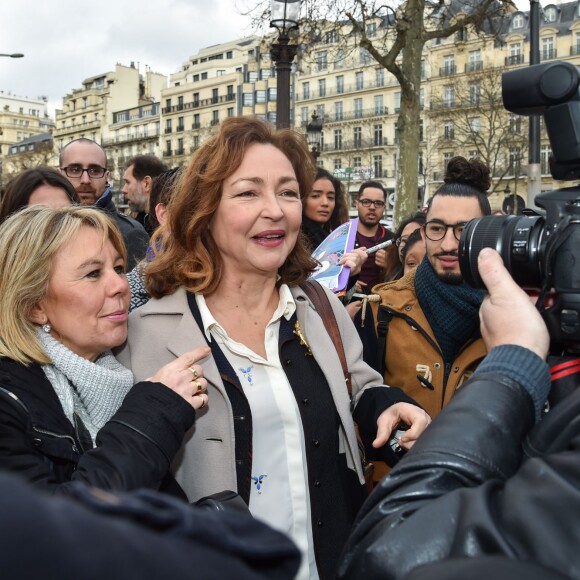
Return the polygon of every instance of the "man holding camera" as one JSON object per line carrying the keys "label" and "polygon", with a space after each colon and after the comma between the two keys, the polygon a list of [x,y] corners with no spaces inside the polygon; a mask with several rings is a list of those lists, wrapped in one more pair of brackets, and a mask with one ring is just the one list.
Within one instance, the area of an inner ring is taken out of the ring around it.
{"label": "man holding camera", "polygon": [[490,353],[471,378],[392,472],[380,483],[360,514],[345,552],[339,578],[431,578],[479,578],[484,567],[488,578],[580,578],[580,526],[580,389],[576,389],[537,423],[550,389],[550,373],[544,360],[550,343],[546,325],[526,294],[514,283],[495,250],[487,248],[480,252],[477,266],[489,293],[481,307],[481,331]]}
{"label": "man holding camera", "polygon": [[412,397],[433,417],[447,404],[457,389],[473,372],[486,353],[485,346],[479,335],[478,312],[484,292],[465,285],[459,268],[458,249],[460,236],[466,221],[492,213],[484,190],[489,184],[489,169],[479,161],[455,157],[448,164],[446,182],[431,198],[422,235],[426,248],[426,257],[416,269],[397,281],[377,286],[372,290],[381,297],[381,302],[372,304],[373,312],[377,326],[379,359],[384,361],[384,383],[399,387]]}

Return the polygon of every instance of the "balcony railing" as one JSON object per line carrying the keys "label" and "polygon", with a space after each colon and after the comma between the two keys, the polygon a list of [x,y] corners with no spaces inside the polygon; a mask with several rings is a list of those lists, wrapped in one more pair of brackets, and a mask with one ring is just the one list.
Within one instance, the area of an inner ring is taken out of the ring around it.
{"label": "balcony railing", "polygon": [[483,62],[481,61],[473,61],[465,64],[465,72],[468,73],[482,71],[483,69]]}
{"label": "balcony railing", "polygon": [[524,64],[525,60],[525,58],[523,54],[516,54],[505,57],[505,66],[509,66],[518,65]]}
{"label": "balcony railing", "polygon": [[209,106],[213,106],[217,104],[231,102],[236,100],[236,96],[234,92],[229,94],[218,96],[217,97],[213,96],[205,99],[196,99],[182,105],[177,105],[163,108],[163,113],[166,114],[178,112],[185,110],[199,108]]}
{"label": "balcony railing", "polygon": [[456,65],[447,65],[445,66],[440,68],[439,71],[439,76],[443,77],[456,75],[457,69]]}
{"label": "balcony railing", "polygon": [[553,49],[546,49],[541,51],[541,60],[543,61],[557,58],[557,51],[554,47]]}

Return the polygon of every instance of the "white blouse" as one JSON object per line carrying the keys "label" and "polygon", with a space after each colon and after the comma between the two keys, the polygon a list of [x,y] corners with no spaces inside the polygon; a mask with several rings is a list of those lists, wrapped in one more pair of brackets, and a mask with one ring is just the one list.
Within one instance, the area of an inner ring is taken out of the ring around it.
{"label": "white blouse", "polygon": [[287,284],[279,288],[280,299],[279,304],[266,328],[264,339],[266,355],[265,359],[244,345],[231,339],[210,312],[202,295],[196,294],[196,301],[200,311],[205,334],[217,342],[239,379],[251,410],[253,433],[252,485],[249,506],[252,515],[290,536],[302,552],[302,562],[297,579],[318,579],[318,574],[314,556],[304,434],[297,402],[279,358],[279,329],[282,316],[289,320],[297,309]]}

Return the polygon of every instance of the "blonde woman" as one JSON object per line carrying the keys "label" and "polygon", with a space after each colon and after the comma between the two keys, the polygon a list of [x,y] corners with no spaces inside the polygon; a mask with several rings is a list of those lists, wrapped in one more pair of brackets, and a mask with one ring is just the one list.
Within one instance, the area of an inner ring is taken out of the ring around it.
{"label": "blonde woman", "polygon": [[119,232],[107,216],[96,209],[73,207],[56,209],[34,206],[12,215],[0,228],[0,467],[16,472],[37,486],[52,491],[63,491],[75,480],[102,488],[122,491],[145,487],[164,490],[182,497],[184,493],[168,474],[169,465],[181,445],[185,433],[194,424],[196,411],[207,403],[206,382],[199,362],[210,350],[204,347],[185,353],[133,387],[133,374],[115,360],[109,349],[123,344],[127,335],[129,289],[125,274],[125,249]]}

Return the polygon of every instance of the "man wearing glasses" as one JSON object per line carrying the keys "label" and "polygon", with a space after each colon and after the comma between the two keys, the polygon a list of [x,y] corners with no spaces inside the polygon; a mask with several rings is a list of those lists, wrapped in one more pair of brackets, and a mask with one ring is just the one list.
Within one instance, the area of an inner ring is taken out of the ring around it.
{"label": "man wearing glasses", "polygon": [[[370,248],[382,242],[392,239],[394,235],[380,223],[384,213],[386,198],[386,192],[382,184],[376,181],[366,181],[360,186],[355,204],[358,210],[358,224],[355,242],[355,248],[361,247]],[[386,266],[386,255],[384,249],[369,255],[362,267],[357,282],[357,290],[363,293],[369,293],[374,286],[384,280],[384,274]]]}
{"label": "man wearing glasses", "polygon": [[70,142],[61,151],[59,159],[59,168],[76,190],[83,205],[99,207],[111,216],[115,221],[123,237],[127,250],[127,270],[130,270],[144,257],[149,244],[149,237],[144,228],[135,220],[118,211],[114,203],[109,185],[110,172],[106,169],[107,161],[105,151],[95,142],[89,139],[82,138]]}
{"label": "man wearing glasses", "polygon": [[399,280],[376,287],[375,292],[381,296],[381,304],[374,306],[379,342],[379,358],[384,361],[384,383],[402,388],[420,404],[434,418],[448,402],[456,390],[472,373],[487,352],[479,333],[479,308],[483,299],[484,291],[472,289],[464,283],[459,267],[458,250],[460,235],[467,221],[492,213],[485,191],[489,185],[489,170],[480,161],[454,157],[448,167],[448,173],[456,159],[463,160],[467,174],[478,176],[479,180],[461,177],[461,181],[449,181],[439,188],[428,204],[426,222],[422,227],[422,235],[426,248],[426,256],[417,268]]}

